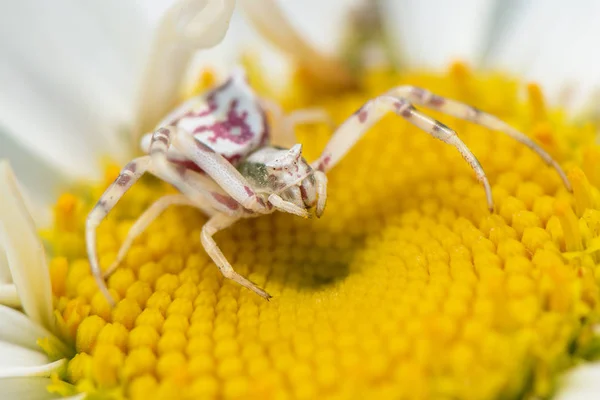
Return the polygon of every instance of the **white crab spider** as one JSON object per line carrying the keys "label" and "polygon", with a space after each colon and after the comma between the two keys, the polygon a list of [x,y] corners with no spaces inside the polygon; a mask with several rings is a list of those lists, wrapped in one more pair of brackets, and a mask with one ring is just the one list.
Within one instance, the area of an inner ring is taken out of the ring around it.
{"label": "white crab spider", "polygon": [[[368,130],[386,114],[393,112],[435,137],[456,147],[475,172],[484,187],[489,209],[493,211],[493,200],[489,182],[479,162],[452,129],[416,110],[414,104],[440,111],[506,134],[529,147],[558,171],[566,187],[570,190],[570,184],[563,170],[546,152],[525,135],[496,118],[465,104],[443,98],[420,88],[409,86],[397,87],[367,102],[336,130],[320,157],[310,165],[301,155],[301,145],[297,144],[288,149],[271,146],[270,141],[289,142],[294,132],[290,129],[270,130],[264,110],[268,103],[258,98],[249,86],[243,70],[236,70],[224,84],[184,103],[159,123],[156,132],[143,136],[142,147],[146,155],[135,159],[127,164],[113,184],[107,189],[88,216],[86,226],[86,244],[92,272],[103,294],[112,303],[104,278],[113,272],[122,260],[133,241],[161,212],[171,205],[188,205],[198,208],[210,218],[202,228],[200,239],[206,251],[225,277],[233,280],[267,299],[270,295],[234,270],[212,238],[215,233],[230,226],[240,219],[269,214],[277,210],[308,218],[313,207],[317,218],[324,212],[327,194],[327,180],[326,175]],[[146,171],[174,185],[182,194],[164,196],[147,209],[132,227],[113,264],[104,274],[99,267],[96,251],[96,228],[121,197]],[[290,121],[297,123],[313,119],[327,119],[323,113],[314,111],[297,114]]]}

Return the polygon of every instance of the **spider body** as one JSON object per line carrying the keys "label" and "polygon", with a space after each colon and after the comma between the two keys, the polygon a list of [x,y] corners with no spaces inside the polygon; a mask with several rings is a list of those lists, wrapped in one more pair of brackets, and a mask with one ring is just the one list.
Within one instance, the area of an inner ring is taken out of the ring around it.
{"label": "spider body", "polygon": [[[159,122],[156,129],[167,126],[173,127],[190,133],[194,139],[202,143],[221,155],[234,165],[254,151],[268,142],[269,138],[269,129],[265,113],[259,102],[258,98],[250,87],[242,71],[238,70],[225,82],[212,90],[192,98],[182,104]],[[183,163],[189,161],[183,154],[174,147],[168,147],[167,152],[168,161]],[[150,144],[152,139],[152,132],[143,136],[141,146],[144,153],[149,153]],[[193,163],[187,165],[193,168]]]}
{"label": "spider body", "polygon": [[[240,219],[268,214],[278,210],[307,218],[314,212],[317,217],[324,212],[327,193],[327,172],[336,165],[367,131],[386,114],[392,112],[434,137],[456,148],[471,167],[484,187],[489,209],[494,210],[491,189],[484,171],[477,159],[452,129],[417,110],[414,105],[430,108],[483,126],[510,136],[533,150],[549,165],[555,168],[569,190],[570,185],[563,170],[546,152],[525,135],[493,116],[468,105],[438,96],[426,90],[410,86],[400,86],[368,101],[337,128],[319,158],[310,164],[302,156],[302,145],[279,147],[273,143],[294,143],[293,124],[328,119],[324,112],[303,110],[284,117],[277,107],[271,109],[280,119],[275,118],[272,127],[268,125],[265,109],[270,103],[258,97],[248,84],[243,71],[237,70],[225,83],[182,104],[159,123],[155,131],[144,136],[141,147],[147,155],[135,159],[126,165],[116,180],[105,192],[88,216],[86,226],[86,243],[91,269],[103,294],[112,303],[104,278],[116,269],[134,240],[165,209],[172,205],[188,205],[199,209],[209,217],[202,229],[200,239],[207,253],[225,276],[266,298],[270,297],[266,292],[234,270],[213,239],[215,233],[230,226]],[[146,171],[170,183],[179,190],[181,194],[164,196],[148,208],[133,225],[112,266],[104,273],[99,267],[96,251],[96,228],[121,197]]]}

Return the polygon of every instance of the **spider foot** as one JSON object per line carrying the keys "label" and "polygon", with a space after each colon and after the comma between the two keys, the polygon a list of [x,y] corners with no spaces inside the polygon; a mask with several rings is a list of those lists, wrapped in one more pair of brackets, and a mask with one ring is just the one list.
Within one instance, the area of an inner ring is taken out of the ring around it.
{"label": "spider foot", "polygon": [[252,291],[263,298],[269,300],[272,296],[265,291],[256,284],[245,277],[241,275],[234,270],[229,263],[226,262],[222,264],[218,264],[219,268],[226,279],[229,279],[239,284]]}
{"label": "spider foot", "polygon": [[271,295],[257,285],[251,281],[247,279],[236,273],[237,276],[231,277],[231,279],[245,287],[249,289],[263,298],[267,300],[269,300],[273,297]]}

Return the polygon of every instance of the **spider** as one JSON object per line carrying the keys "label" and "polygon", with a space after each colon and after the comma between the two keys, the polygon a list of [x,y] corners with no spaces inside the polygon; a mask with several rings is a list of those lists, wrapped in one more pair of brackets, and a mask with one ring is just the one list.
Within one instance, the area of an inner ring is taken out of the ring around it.
{"label": "spider", "polygon": [[[317,110],[306,110],[284,117],[285,126],[271,130],[264,111],[275,106],[256,95],[248,84],[244,70],[238,69],[221,85],[182,104],[159,123],[157,130],[142,137],[141,146],[146,155],[128,162],[114,182],[108,187],[88,216],[86,223],[86,244],[92,273],[107,301],[114,304],[104,279],[117,268],[136,237],[170,205],[186,205],[196,207],[209,217],[202,229],[200,239],[204,248],[223,275],[267,299],[271,296],[255,284],[235,271],[212,238],[215,233],[230,226],[240,219],[269,214],[277,210],[308,218],[313,210],[318,218],[324,213],[327,195],[327,172],[337,164],[365,133],[387,113],[393,112],[434,137],[457,148],[484,187],[489,210],[493,211],[492,192],[486,175],[477,159],[452,129],[416,110],[413,104],[442,112],[506,134],[533,150],[548,164],[556,169],[567,189],[572,190],[563,169],[544,150],[523,134],[497,118],[468,105],[441,97],[421,88],[410,86],[397,87],[367,102],[336,129],[320,157],[310,164],[302,156],[302,144],[295,144],[288,149],[271,145],[272,141],[293,142],[293,124],[327,119],[327,115]],[[96,242],[96,228],[123,195],[146,171],[174,186],[181,193],[160,198],[141,215],[131,228],[119,251],[115,261],[104,274],[97,261]]]}

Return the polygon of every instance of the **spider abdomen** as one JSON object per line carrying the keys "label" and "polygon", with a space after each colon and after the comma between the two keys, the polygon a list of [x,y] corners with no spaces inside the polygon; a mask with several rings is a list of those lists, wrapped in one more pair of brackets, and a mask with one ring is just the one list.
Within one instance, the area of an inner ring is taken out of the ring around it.
{"label": "spider abdomen", "polygon": [[[225,82],[219,86],[209,91],[184,102],[159,123],[157,128],[168,126],[178,128],[192,135],[197,140],[223,156],[234,165],[254,151],[268,142],[269,136],[269,130],[265,113],[260,105],[257,97],[247,83],[245,75],[242,71],[237,71]],[[168,157],[171,161],[184,164],[187,160],[185,156],[171,146],[168,151]],[[151,135],[146,135],[142,141],[142,147],[144,151],[148,151]]]}

